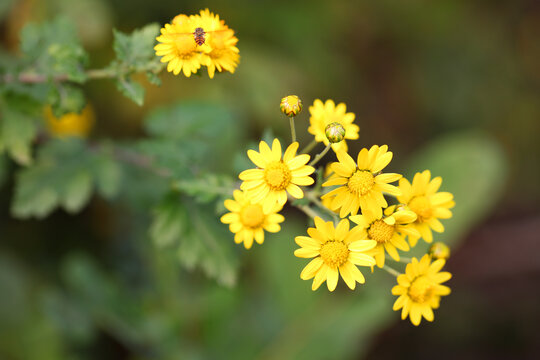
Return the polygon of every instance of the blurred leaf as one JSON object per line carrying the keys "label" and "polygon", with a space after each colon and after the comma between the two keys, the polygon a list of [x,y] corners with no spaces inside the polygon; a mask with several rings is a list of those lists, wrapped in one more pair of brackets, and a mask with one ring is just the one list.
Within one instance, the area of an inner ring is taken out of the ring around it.
{"label": "blurred leaf", "polygon": [[243,139],[245,130],[239,123],[239,116],[228,107],[208,102],[186,102],[175,105],[158,109],[152,112],[145,121],[146,132],[153,138],[139,142],[138,146],[139,150],[152,157],[157,165],[169,169],[174,176],[184,180],[193,176],[198,171],[207,169],[213,172],[220,171],[232,171],[228,165],[232,159],[232,155]]}
{"label": "blurred leaf", "polygon": [[231,286],[236,284],[237,261],[231,252],[232,241],[224,242],[230,235],[225,227],[221,225],[211,207],[199,205],[186,199],[182,202],[178,195],[168,195],[155,210],[150,232],[153,241],[160,246],[171,246],[176,245],[178,249],[178,256],[182,265],[189,269],[200,267],[207,276],[214,278],[222,285]]}
{"label": "blurred leaf", "polygon": [[123,63],[123,66],[134,67],[132,68],[144,67],[150,61],[156,58],[154,49],[155,40],[159,33],[160,26],[155,23],[146,25],[144,28],[134,30],[131,34],[126,34],[117,30],[113,30],[114,38],[114,42],[113,46],[118,60]]}
{"label": "blurred leaf", "polygon": [[145,90],[142,85],[134,81],[128,76],[124,77],[120,77],[116,80],[116,84],[117,88],[121,93],[134,102],[138,105],[142,106],[144,102],[144,98]]}
{"label": "blurred leaf", "polygon": [[34,216],[41,219],[46,216],[58,206],[62,206],[66,211],[73,213],[82,209],[90,199],[94,183],[98,182],[98,190],[104,190],[103,196],[114,196],[119,184],[120,177],[114,174],[110,176],[106,171],[111,171],[111,164],[108,165],[109,169],[103,167],[104,157],[112,155],[92,152],[87,149],[84,143],[77,139],[66,139],[62,140],[52,140],[40,148],[35,165],[19,171],[16,177],[16,188],[11,210],[13,215],[20,218],[26,218]]}
{"label": "blurred leaf", "polygon": [[86,100],[83,91],[78,87],[73,85],[62,83],[53,85],[50,89],[48,101],[55,117],[59,118],[68,113],[81,113],[86,104]]}
{"label": "blurred leaf", "polygon": [[220,175],[210,173],[208,174],[202,175],[193,180],[180,180],[173,183],[173,187],[178,190],[193,197],[197,202],[204,203],[208,203],[213,201],[220,196],[232,196],[234,185],[233,179],[228,176]]}
{"label": "blurred leaf", "polygon": [[23,97],[13,96],[0,98],[0,154],[5,151],[9,153],[12,158],[17,162],[24,165],[30,164],[32,160],[31,149],[31,144],[37,132],[36,123],[36,118],[23,109],[27,105],[27,101]]}
{"label": "blurred leaf", "polygon": [[55,76],[64,75],[71,81],[81,83],[85,81],[87,77],[84,68],[88,61],[88,57],[77,37],[74,25],[64,18],[58,18],[52,22],[40,24],[29,24],[24,27],[21,34],[21,49],[33,71],[51,78]]}
{"label": "blurred leaf", "polygon": [[[440,175],[443,179],[440,191],[448,191],[454,194],[456,205],[452,210],[453,218],[442,221],[446,231],[442,234],[434,233],[434,240],[447,242],[451,247],[455,247],[473,227],[489,215],[501,198],[508,175],[508,167],[507,160],[499,144],[486,134],[476,132],[455,134],[437,139],[427,145],[411,158],[407,167],[408,173],[408,179],[412,179],[414,173],[429,169],[433,177]],[[423,241],[413,251],[419,254],[425,253],[427,246]]]}
{"label": "blurred leaf", "polygon": [[3,0],[0,4],[0,21],[3,20],[6,15],[7,13],[8,15],[15,0]]}

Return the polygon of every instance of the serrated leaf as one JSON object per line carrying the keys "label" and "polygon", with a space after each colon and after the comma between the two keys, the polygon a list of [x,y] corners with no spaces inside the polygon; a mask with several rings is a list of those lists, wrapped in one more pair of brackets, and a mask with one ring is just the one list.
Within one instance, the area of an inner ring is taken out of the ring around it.
{"label": "serrated leaf", "polygon": [[31,143],[37,132],[36,118],[22,111],[16,107],[17,98],[12,97],[9,99],[4,100],[0,98],[0,153],[7,151],[14,160],[20,164],[25,165],[30,164],[32,160],[31,151]]}
{"label": "serrated leaf", "polygon": [[130,67],[142,67],[155,58],[154,46],[156,38],[159,34],[160,25],[154,23],[153,24],[149,24],[142,28],[134,30],[131,34],[126,34],[116,30],[113,31],[114,37],[114,50],[119,61]]}
{"label": "serrated leaf", "polygon": [[128,98],[135,102],[137,105],[142,106],[144,102],[144,98],[145,90],[142,85],[134,81],[131,78],[127,77],[125,78],[120,78],[116,80],[116,84],[119,91]]}
{"label": "serrated leaf", "polygon": [[89,200],[92,193],[92,178],[86,171],[82,171],[77,174],[73,176],[69,183],[68,182],[64,190],[64,197],[62,201],[63,206],[67,211],[71,213],[75,213],[79,211]]}
{"label": "serrated leaf", "polygon": [[232,242],[224,242],[230,234],[218,221],[211,207],[196,204],[173,194],[167,196],[155,210],[152,224],[150,230],[150,236],[158,246],[176,246],[179,260],[182,265],[188,269],[201,268],[209,277],[214,278],[221,284],[227,286],[233,286],[236,281],[237,260],[233,256],[231,252]]}
{"label": "serrated leaf", "polygon": [[87,80],[87,76],[84,67],[88,61],[88,57],[84,49],[77,38],[75,27],[66,18],[59,18],[51,22],[40,24],[29,24],[24,27],[21,33],[21,49],[29,65],[34,69],[36,73],[51,77],[62,75],[67,77],[70,81],[81,83]]}
{"label": "serrated leaf", "polygon": [[49,103],[51,106],[53,114],[58,118],[59,118],[68,113],[81,113],[86,104],[86,100],[83,91],[79,87],[68,84],[64,84],[56,84],[52,86],[49,95]]}

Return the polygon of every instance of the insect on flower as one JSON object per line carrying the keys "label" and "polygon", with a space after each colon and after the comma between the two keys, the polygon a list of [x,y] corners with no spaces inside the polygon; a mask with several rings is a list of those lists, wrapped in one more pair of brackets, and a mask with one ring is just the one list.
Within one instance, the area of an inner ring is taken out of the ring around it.
{"label": "insect on flower", "polygon": [[230,32],[234,34],[233,30],[229,28],[225,29],[216,30],[210,31],[205,31],[203,27],[198,27],[192,32],[175,32],[170,34],[176,36],[179,38],[183,36],[187,36],[191,37],[192,36],[197,46],[201,46],[205,44],[207,40],[208,35],[212,36],[213,34],[217,34],[226,32]]}

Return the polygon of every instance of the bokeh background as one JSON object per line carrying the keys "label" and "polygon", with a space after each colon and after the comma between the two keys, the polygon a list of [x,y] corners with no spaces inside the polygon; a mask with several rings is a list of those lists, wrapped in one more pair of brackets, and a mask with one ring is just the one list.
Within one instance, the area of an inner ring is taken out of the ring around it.
{"label": "bokeh background", "polygon": [[[353,292],[341,287],[331,295],[324,289],[311,293],[310,284],[297,278],[304,262],[293,257],[293,236],[304,233],[307,222],[301,213],[287,207],[284,229],[249,251],[231,245],[238,272],[235,286],[222,286],[199,270],[179,266],[175,252],[157,248],[147,236],[152,208],[146,201],[105,201],[96,195],[81,213],[74,215],[59,210],[42,220],[15,220],[9,212],[17,166],[3,159],[0,199],[0,359],[390,359],[397,358],[531,359],[540,357],[540,209],[540,3],[534,0],[346,1],[240,1],[2,0],[0,7],[1,45],[16,54],[21,27],[28,22],[49,20],[61,14],[73,20],[94,68],[104,67],[112,59],[112,27],[127,32],[151,22],[163,24],[179,13],[192,14],[205,7],[219,14],[237,33],[242,60],[235,74],[186,78],[163,73],[161,88],[146,83],[146,101],[142,109],[121,95],[110,82],[97,80],[84,87],[97,118],[90,138],[123,140],[144,137],[143,120],[153,109],[193,100],[228,108],[234,116],[228,123],[241,149],[257,141],[269,127],[278,136],[288,140],[288,123],[279,112],[279,98],[294,92],[304,100],[305,110],[296,120],[301,142],[309,143],[307,106],[317,98],[345,102],[361,129],[359,141],[350,145],[353,152],[373,144],[388,144],[395,156],[391,168],[408,176],[427,168],[444,179],[442,189],[455,193],[455,217],[445,222],[447,231],[435,239],[450,243],[453,254],[446,267],[455,275],[449,283],[453,291],[435,313],[435,323],[423,322],[418,329],[392,311],[391,278],[386,273],[370,275],[366,284]],[[215,165],[232,176],[245,164],[236,156],[235,166]],[[232,243],[233,235],[226,232],[221,241]],[[233,150],[223,158],[234,158]]]}

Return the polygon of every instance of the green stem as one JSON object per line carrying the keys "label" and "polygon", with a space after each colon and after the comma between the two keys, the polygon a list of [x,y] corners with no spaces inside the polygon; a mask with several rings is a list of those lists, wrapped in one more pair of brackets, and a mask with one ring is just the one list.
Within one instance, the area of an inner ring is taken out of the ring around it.
{"label": "green stem", "polygon": [[397,276],[401,275],[398,271],[386,265],[385,266],[384,264],[383,269],[386,271],[396,277],[399,277]]}
{"label": "green stem", "polygon": [[407,264],[411,262],[412,260],[411,258],[407,257],[400,257],[400,260],[396,260],[389,256],[385,256],[386,259],[389,260],[401,263]]}
{"label": "green stem", "polygon": [[306,192],[306,198],[308,199],[316,205],[316,206],[330,215],[336,220],[337,216],[337,214],[325,206],[324,205],[317,197],[314,193],[310,192]]}
{"label": "green stem", "polygon": [[304,205],[300,205],[302,206],[295,206],[302,211],[307,215],[313,219],[316,217],[318,217],[322,218],[319,214],[308,206]]}
{"label": "green stem", "polygon": [[329,143],[322,152],[317,155],[308,165],[308,166],[312,166],[316,164],[330,149],[331,148],[331,144]]}
{"label": "green stem", "polygon": [[316,146],[318,142],[314,139],[308,144],[308,145],[301,150],[300,154],[303,154],[308,153]]}
{"label": "green stem", "polygon": [[295,127],[294,118],[292,115],[290,118],[289,116],[290,124],[291,134],[293,144],[295,141],[296,143],[296,134]]}

